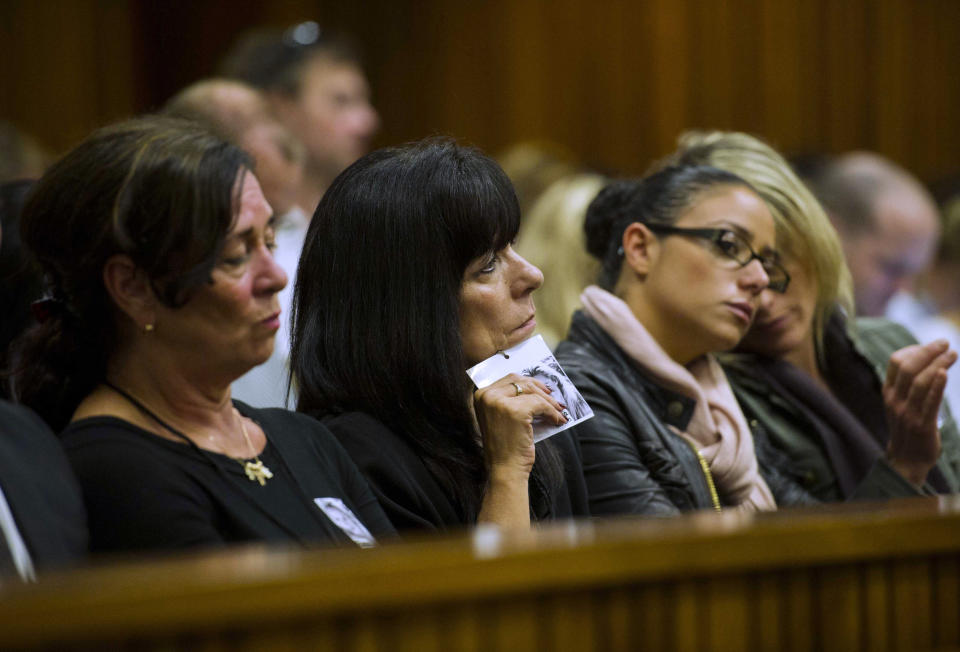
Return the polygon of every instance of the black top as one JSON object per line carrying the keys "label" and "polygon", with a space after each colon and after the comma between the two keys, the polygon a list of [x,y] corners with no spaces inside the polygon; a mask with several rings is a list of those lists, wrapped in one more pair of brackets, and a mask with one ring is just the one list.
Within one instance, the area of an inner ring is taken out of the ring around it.
{"label": "black top", "polygon": [[30,410],[22,406],[0,401],[0,484],[21,536],[25,543],[35,566],[40,569],[81,559],[86,554],[87,544],[86,517],[80,491],[60,444],[45,423]]}
{"label": "black top", "polygon": [[327,516],[343,523],[337,513],[338,499],[361,521],[375,538],[395,532],[358,470],[328,430],[310,417],[279,409],[255,409],[236,401],[238,411],[256,421],[267,435],[267,444],[260,458],[273,474],[263,487],[247,478],[241,464],[235,459],[160,437],[116,417],[93,417],[74,422],[62,434],[63,443],[81,485],[88,510],[92,551],[172,548],[258,540],[354,545],[345,531]]}
{"label": "black top", "polygon": [[[407,440],[370,415],[359,411],[324,417],[322,421],[339,440],[363,473],[394,526],[400,531],[411,530],[445,531],[466,526],[461,510],[436,479]],[[531,518],[538,521],[590,515],[578,443],[565,431],[537,444],[538,449],[548,442],[559,455],[563,465],[563,486],[550,489],[539,479],[535,468],[530,481]]]}

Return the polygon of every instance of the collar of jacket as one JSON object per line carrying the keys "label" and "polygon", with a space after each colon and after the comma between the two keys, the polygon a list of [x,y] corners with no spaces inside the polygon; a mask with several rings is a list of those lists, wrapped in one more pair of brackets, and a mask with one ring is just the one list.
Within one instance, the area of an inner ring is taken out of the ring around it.
{"label": "collar of jacket", "polygon": [[596,357],[605,359],[626,378],[630,378],[644,392],[649,407],[660,420],[684,432],[692,418],[697,400],[661,386],[635,361],[625,353],[613,339],[592,319],[582,311],[577,311],[573,316],[567,339],[592,349]]}

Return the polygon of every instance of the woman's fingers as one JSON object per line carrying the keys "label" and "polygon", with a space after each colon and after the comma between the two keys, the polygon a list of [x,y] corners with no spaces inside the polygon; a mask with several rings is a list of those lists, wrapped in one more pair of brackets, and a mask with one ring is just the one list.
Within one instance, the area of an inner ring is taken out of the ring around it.
{"label": "woman's fingers", "polygon": [[947,376],[947,369],[957,360],[957,354],[953,351],[948,350],[930,363],[914,380],[908,392],[906,400],[906,414],[914,414],[921,427],[935,427],[944,393]]}
{"label": "woman's fingers", "polygon": [[913,345],[900,349],[891,355],[884,388],[891,390],[895,396],[905,399],[908,395],[916,377],[932,365],[941,366],[949,360],[948,366],[956,360],[956,355],[948,349],[948,343],[944,340],[937,340],[925,345]]}
{"label": "woman's fingers", "polygon": [[551,396],[547,387],[533,379],[515,374],[510,374],[484,389],[475,392],[478,420],[485,443],[485,451],[496,459],[510,459],[515,445],[525,450],[528,445],[532,448],[534,421],[539,418],[556,425],[562,425],[568,421],[563,412],[563,406]]}
{"label": "woman's fingers", "polygon": [[915,391],[924,391],[928,388],[937,374],[941,372],[945,373],[956,360],[957,356],[956,352],[951,350],[947,350],[928,362],[928,364],[917,372],[912,379],[905,373],[899,374],[904,378],[910,380],[906,393],[908,400]]}
{"label": "woman's fingers", "polygon": [[552,396],[552,390],[544,383],[536,379],[516,374],[509,374],[483,390],[478,390],[477,395],[489,393],[506,398],[516,398],[538,396],[544,400],[556,411],[561,413],[566,408]]}
{"label": "woman's fingers", "polygon": [[940,409],[947,381],[947,374],[945,369],[937,369],[933,376],[921,403],[919,407],[919,413],[924,423],[928,426],[936,427]]}
{"label": "woman's fingers", "polygon": [[[930,360],[924,353],[914,359],[913,364],[901,368],[893,382],[894,388],[885,388],[884,397],[892,417],[911,430],[917,429],[924,430],[935,426],[945,385],[946,371],[956,360],[957,356],[955,352],[948,350]],[[928,364],[917,373],[914,372],[917,360],[926,360]]]}
{"label": "woman's fingers", "polygon": [[518,386],[524,391],[528,393],[535,392],[539,392],[545,395],[550,395],[553,391],[547,385],[537,379],[531,377],[523,376],[516,374],[510,374],[497,383],[506,382],[515,387]]}
{"label": "woman's fingers", "polygon": [[542,383],[533,379],[515,374],[511,374],[481,390],[477,390],[474,395],[477,420],[483,440],[484,456],[489,468],[519,469],[525,473],[529,472],[535,459],[534,436],[533,427],[535,419],[540,418],[560,426],[567,421],[560,403],[551,397],[549,389]]}
{"label": "woman's fingers", "polygon": [[947,370],[957,361],[957,353],[948,349],[946,341],[940,340],[926,345],[914,345],[895,352],[891,357],[883,392],[889,429],[888,458],[896,470],[916,485],[922,485],[929,470],[935,463],[940,451],[940,441],[937,422],[947,378]]}
{"label": "woman's fingers", "polygon": [[531,418],[540,417],[548,419],[557,425],[565,424],[567,420],[563,413],[563,408],[556,401],[538,394],[532,394],[519,397],[522,400],[517,402],[516,407],[520,414]]}
{"label": "woman's fingers", "polygon": [[567,420],[563,413],[564,407],[553,398],[541,391],[532,391],[515,397],[508,397],[508,406],[516,413],[518,418],[531,420],[535,417],[544,417],[558,425],[564,424]]}
{"label": "woman's fingers", "polygon": [[552,394],[552,389],[547,385],[541,381],[537,379],[530,377],[522,377],[544,392],[548,394]]}

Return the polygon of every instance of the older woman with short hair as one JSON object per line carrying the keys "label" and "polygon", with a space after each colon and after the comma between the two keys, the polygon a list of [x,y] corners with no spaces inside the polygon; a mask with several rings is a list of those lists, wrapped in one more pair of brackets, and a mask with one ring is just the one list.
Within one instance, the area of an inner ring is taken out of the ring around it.
{"label": "older woman with short hair", "polygon": [[276,296],[288,279],[273,259],[273,214],[261,191],[247,155],[191,123],[166,118],[146,117],[102,129],[71,151],[45,174],[32,194],[23,215],[23,241],[45,271],[50,296],[40,305],[42,322],[26,335],[17,359],[14,386],[20,400],[43,416],[60,435],[85,496],[93,551],[170,548],[257,540],[366,546],[393,530],[360,474],[328,431],[312,419],[279,409],[258,410],[230,400],[230,383],[270,356],[281,317]]}

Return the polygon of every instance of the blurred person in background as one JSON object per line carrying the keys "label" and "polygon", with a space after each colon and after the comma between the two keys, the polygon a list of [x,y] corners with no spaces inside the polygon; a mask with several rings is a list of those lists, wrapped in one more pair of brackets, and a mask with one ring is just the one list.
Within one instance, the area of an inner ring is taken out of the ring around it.
{"label": "blurred person in background", "polygon": [[539,293],[538,331],[551,349],[565,338],[572,314],[581,306],[580,293],[595,280],[599,270],[599,262],[586,251],[583,225],[587,207],[607,182],[603,176],[589,173],[567,175],[552,183],[532,205],[522,220],[516,244],[517,252],[535,266],[540,268],[544,275],[544,283]]}
{"label": "blurred person in background", "polygon": [[[927,268],[936,250],[940,227],[935,204],[926,189],[907,171],[877,154],[868,152],[852,152],[838,158],[824,167],[812,180],[811,187],[840,235],[845,258],[852,276],[856,311],[859,316],[877,317],[884,315],[891,298],[899,291],[908,291],[919,274]],[[901,313],[893,318],[909,326],[910,318]]]}
{"label": "blurred person in background", "polygon": [[369,150],[371,140],[379,126],[379,117],[370,100],[370,89],[356,52],[345,40],[322,31],[317,23],[308,20],[283,31],[266,29],[253,32],[242,38],[226,56],[221,67],[222,74],[245,82],[263,91],[276,116],[305,147],[306,153],[304,177],[299,189],[297,203],[311,216],[321,197],[334,178],[351,163]]}
{"label": "blurred person in background", "polygon": [[521,213],[521,220],[525,219],[533,205],[554,182],[580,171],[580,164],[575,154],[564,146],[554,142],[543,140],[529,140],[516,143],[499,154],[496,159],[509,178],[516,191]]}
{"label": "blurred person in background", "polygon": [[0,183],[14,180],[35,179],[41,176],[49,161],[49,155],[34,139],[16,128],[13,124],[0,120]]}
{"label": "blurred person in background", "polygon": [[[909,329],[920,342],[928,342],[938,339],[946,339],[955,350],[960,350],[960,178],[940,184],[939,192],[935,186],[934,191],[940,210],[942,232],[937,253],[930,268],[918,280],[917,287],[912,295],[897,295],[891,302],[888,312],[893,319],[909,319]],[[960,407],[960,367],[954,366],[948,373],[946,397],[953,411]]]}
{"label": "blurred person in background", "polygon": [[[277,247],[274,257],[290,279],[294,279],[310,218],[297,203],[304,170],[304,148],[273,115],[263,92],[238,80],[208,79],[197,82],[181,91],[166,103],[163,113],[196,121],[220,136],[242,148],[254,158],[256,175],[276,218],[275,234]],[[273,353],[268,361],[252,369],[234,383],[233,396],[257,407],[285,407],[289,405],[287,387],[289,352],[289,320],[284,318],[277,336]],[[283,315],[290,315],[293,281],[277,294]]]}
{"label": "blurred person in background", "polygon": [[264,94],[250,85],[234,80],[213,78],[199,81],[185,88],[168,100],[162,110],[164,114],[197,121],[221,137],[235,143],[254,157],[258,179],[262,179],[261,184],[264,195],[278,217],[294,210],[304,211],[297,203],[297,193],[302,180],[305,154],[303,146],[274,116]]}

